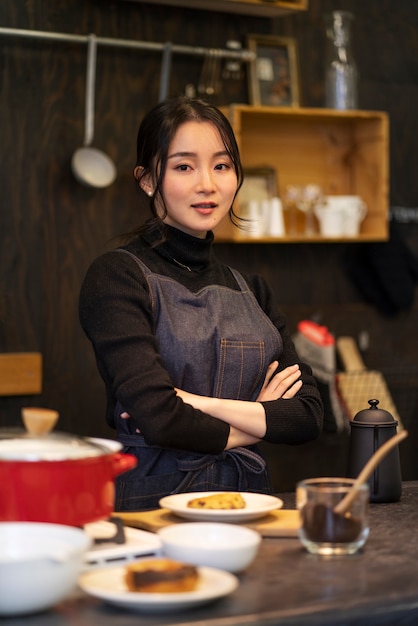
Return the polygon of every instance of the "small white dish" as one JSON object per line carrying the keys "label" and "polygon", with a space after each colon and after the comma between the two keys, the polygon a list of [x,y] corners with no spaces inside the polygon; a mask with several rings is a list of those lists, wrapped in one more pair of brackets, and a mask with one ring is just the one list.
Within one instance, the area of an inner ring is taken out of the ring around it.
{"label": "small white dish", "polygon": [[282,508],[283,504],[282,500],[274,496],[263,494],[248,492],[241,492],[241,496],[245,499],[246,507],[242,509],[221,510],[215,509],[200,509],[188,508],[187,503],[192,499],[225,492],[192,492],[171,495],[163,498],[159,501],[160,506],[169,510],[182,518],[197,521],[205,521],[233,523],[240,523],[260,518],[272,511]]}
{"label": "small white dish", "polygon": [[211,522],[192,522],[171,525],[159,530],[158,534],[162,542],[162,549],[167,557],[178,561],[190,563],[199,566],[205,566],[217,568],[236,573],[245,570],[254,559],[258,551],[261,541],[261,535],[256,531],[246,527],[223,523]]}
{"label": "small white dish", "polygon": [[211,568],[202,567],[198,568],[200,579],[197,590],[180,593],[148,593],[132,592],[127,589],[124,578],[125,574],[125,567],[117,567],[100,570],[92,570],[83,574],[79,579],[79,587],[86,593],[102,600],[109,604],[126,609],[149,613],[165,613],[187,609],[205,604],[230,594],[236,590],[239,584],[238,579],[231,573]]}

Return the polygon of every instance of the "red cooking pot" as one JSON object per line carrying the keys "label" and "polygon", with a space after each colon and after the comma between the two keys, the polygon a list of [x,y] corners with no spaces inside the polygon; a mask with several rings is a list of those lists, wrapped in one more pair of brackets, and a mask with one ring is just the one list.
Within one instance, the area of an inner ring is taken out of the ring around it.
{"label": "red cooking pot", "polygon": [[135,456],[120,453],[121,446],[118,442],[104,439],[82,438],[60,433],[54,433],[41,436],[35,436],[20,430],[0,432],[0,521],[30,521],[56,523],[77,526],[101,519],[107,519],[114,509],[115,491],[114,480],[116,476],[135,467],[138,461]]}

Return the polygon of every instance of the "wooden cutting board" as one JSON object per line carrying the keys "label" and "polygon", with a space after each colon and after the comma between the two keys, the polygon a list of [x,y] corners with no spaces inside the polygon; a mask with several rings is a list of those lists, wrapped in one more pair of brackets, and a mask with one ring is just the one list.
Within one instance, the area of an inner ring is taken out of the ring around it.
{"label": "wooden cutting board", "polygon": [[[297,510],[283,509],[279,509],[276,511],[271,512],[259,519],[247,522],[243,525],[256,530],[264,537],[297,537],[297,533],[299,526],[299,514]],[[179,523],[190,522],[190,520],[183,519],[174,514],[167,509],[161,508],[161,509],[139,512],[116,512],[111,515],[122,519],[125,525],[153,532],[155,532],[168,525]]]}

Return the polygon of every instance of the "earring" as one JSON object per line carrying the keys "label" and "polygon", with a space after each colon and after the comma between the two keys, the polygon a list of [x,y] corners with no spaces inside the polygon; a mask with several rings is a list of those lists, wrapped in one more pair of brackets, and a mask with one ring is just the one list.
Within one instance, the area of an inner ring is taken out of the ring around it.
{"label": "earring", "polygon": [[152,192],[151,190],[147,192],[148,196],[151,197],[153,196],[153,190]]}

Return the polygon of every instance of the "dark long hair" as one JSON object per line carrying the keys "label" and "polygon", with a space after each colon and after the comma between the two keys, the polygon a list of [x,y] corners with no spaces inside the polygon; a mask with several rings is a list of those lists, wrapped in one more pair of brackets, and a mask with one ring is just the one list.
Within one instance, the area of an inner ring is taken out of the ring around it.
{"label": "dark long hair", "polygon": [[[137,137],[137,156],[136,165],[142,168],[139,180],[145,177],[149,177],[155,185],[154,194],[148,199],[152,218],[136,230],[136,234],[143,230],[159,230],[164,233],[162,217],[158,215],[156,199],[159,199],[163,207],[165,206],[162,190],[162,183],[165,174],[169,147],[179,127],[187,121],[208,122],[213,124],[218,131],[228,154],[231,159],[237,178],[238,183],[234,201],[243,181],[243,170],[238,147],[234,133],[230,123],[226,116],[217,108],[203,100],[185,97],[174,97],[160,103],[148,112],[141,122]],[[232,203],[229,212],[230,221],[238,226],[240,219],[234,212]]]}

